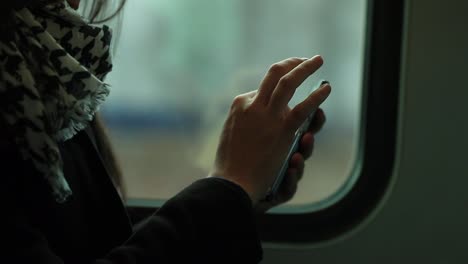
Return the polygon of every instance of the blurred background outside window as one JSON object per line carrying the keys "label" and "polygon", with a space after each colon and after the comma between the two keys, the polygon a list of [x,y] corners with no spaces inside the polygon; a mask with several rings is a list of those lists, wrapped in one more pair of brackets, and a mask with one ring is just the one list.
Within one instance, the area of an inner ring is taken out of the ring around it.
{"label": "blurred background outside window", "polygon": [[321,133],[317,135],[313,157],[306,162],[306,170],[296,196],[289,204],[299,205],[319,202],[335,193],[350,178],[357,159],[360,118],[365,34],[366,0],[138,0],[127,2],[123,17],[123,27],[119,37],[114,58],[114,69],[106,81],[112,85],[111,94],[102,109],[118,157],[123,169],[128,197],[146,199],[167,199],[195,180],[205,177],[212,165],[220,132],[232,100],[236,95],[256,89],[271,64],[289,57],[311,57],[317,54],[323,55],[325,65],[300,87],[292,101],[291,106],[304,98],[313,86],[322,79],[330,80],[333,88],[332,94],[323,107],[327,116],[327,123]]}

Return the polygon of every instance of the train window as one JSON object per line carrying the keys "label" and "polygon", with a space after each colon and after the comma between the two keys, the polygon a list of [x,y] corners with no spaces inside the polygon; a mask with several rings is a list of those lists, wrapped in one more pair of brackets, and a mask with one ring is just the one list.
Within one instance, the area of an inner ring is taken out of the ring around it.
{"label": "train window", "polygon": [[107,80],[112,86],[111,95],[103,110],[121,161],[129,198],[168,198],[195,179],[206,176],[213,160],[220,130],[233,97],[257,87],[270,64],[287,57],[322,55],[326,62],[323,68],[300,88],[295,98],[300,98],[320,78],[330,79],[334,89],[333,95],[324,106],[328,119],[326,126],[318,136],[313,159],[307,162],[306,172],[297,195],[291,204],[308,204],[322,200],[337,191],[349,177],[356,159],[361,96],[365,22],[365,1],[306,1],[302,0],[220,1],[211,0],[183,1],[128,1],[123,21],[123,28],[114,60],[114,70]]}
{"label": "train window", "polygon": [[[333,94],[323,106],[327,116],[327,124],[317,137],[313,158],[306,163],[306,171],[295,198],[266,216],[263,232],[268,233],[268,229],[281,217],[289,217],[288,222],[295,217],[320,212],[334,206],[348,194],[360,180],[365,157],[366,129],[366,111],[370,106],[366,100],[373,95],[364,89],[371,81],[366,74],[366,66],[369,62],[369,25],[374,1],[360,0],[353,1],[341,0],[245,0],[227,1],[205,0],[142,0],[127,2],[114,61],[114,69],[106,81],[112,85],[111,94],[102,111],[123,170],[129,204],[136,206],[148,205],[157,206],[196,179],[206,176],[212,164],[220,130],[234,95],[256,89],[270,64],[288,57],[322,55],[325,61],[324,66],[300,87],[291,104],[300,99],[320,79],[328,79],[333,87]],[[266,235],[265,240],[276,240]]]}

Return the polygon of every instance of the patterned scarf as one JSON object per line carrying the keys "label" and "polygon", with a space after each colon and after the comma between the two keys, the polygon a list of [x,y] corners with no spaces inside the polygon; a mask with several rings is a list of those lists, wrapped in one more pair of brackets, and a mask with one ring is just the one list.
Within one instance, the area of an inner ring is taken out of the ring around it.
{"label": "patterned scarf", "polygon": [[109,49],[111,38],[111,31],[106,25],[102,28],[90,25],[64,2],[44,5],[38,8],[24,8],[14,11],[10,22],[12,34],[5,40],[0,41],[0,116],[12,130],[15,142],[24,160],[32,162],[36,170],[45,177],[57,202],[64,203],[72,192],[63,174],[63,165],[57,142],[66,141],[86,127],[109,92],[108,85],[103,82],[104,77],[112,68]]}

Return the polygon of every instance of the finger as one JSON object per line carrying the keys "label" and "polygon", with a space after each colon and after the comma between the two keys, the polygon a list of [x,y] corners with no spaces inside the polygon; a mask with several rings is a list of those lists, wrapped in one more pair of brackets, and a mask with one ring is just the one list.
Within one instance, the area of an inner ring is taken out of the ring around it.
{"label": "finger", "polygon": [[266,105],[267,105],[270,99],[272,93],[278,82],[282,77],[293,69],[298,65],[308,59],[306,58],[289,58],[282,61],[276,63],[272,65],[266,74],[260,86],[259,90],[259,94],[257,98],[257,101]]}
{"label": "finger", "polygon": [[261,205],[262,209],[266,209],[265,211],[272,207],[273,207],[286,202],[293,198],[293,197],[297,191],[298,183],[299,179],[298,178],[298,170],[295,168],[288,168],[287,173],[286,171],[286,176],[280,186],[278,192],[275,196],[271,197],[271,200],[265,201]]}
{"label": "finger", "polygon": [[316,112],[314,116],[313,120],[310,125],[308,129],[308,131],[314,134],[316,134],[321,130],[323,126],[326,121],[326,117],[323,110],[319,108]]}
{"label": "finger", "polygon": [[299,147],[299,151],[302,155],[305,160],[309,158],[312,154],[314,146],[315,140],[314,135],[310,132],[308,132],[304,134],[300,142]]}
{"label": "finger", "polygon": [[292,199],[296,192],[297,192],[298,184],[298,179],[296,170],[289,168],[287,174],[281,186],[280,187],[275,203],[280,204],[278,203],[283,203]]}
{"label": "finger", "polygon": [[291,158],[289,166],[290,168],[295,170],[296,175],[298,182],[302,177],[304,172],[305,162],[303,155],[300,153],[295,153]]}
{"label": "finger", "polygon": [[310,59],[303,62],[281,78],[275,88],[272,94],[270,99],[269,104],[272,109],[276,109],[280,111],[284,108],[291,99],[294,94],[297,87],[301,84],[312,74],[322,66],[323,62],[322,57],[317,55]]}
{"label": "finger", "polygon": [[289,126],[289,129],[295,132],[308,116],[324,102],[331,92],[331,86],[328,84],[322,86],[313,92],[303,101],[294,107],[290,112],[287,117],[287,126]]}

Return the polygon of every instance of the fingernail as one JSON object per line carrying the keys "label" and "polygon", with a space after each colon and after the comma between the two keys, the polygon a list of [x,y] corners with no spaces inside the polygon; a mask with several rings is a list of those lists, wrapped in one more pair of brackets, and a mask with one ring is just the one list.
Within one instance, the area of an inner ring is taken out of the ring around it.
{"label": "fingernail", "polygon": [[324,80],[322,80],[320,84],[320,86],[322,86],[330,83],[328,82],[330,81]]}

